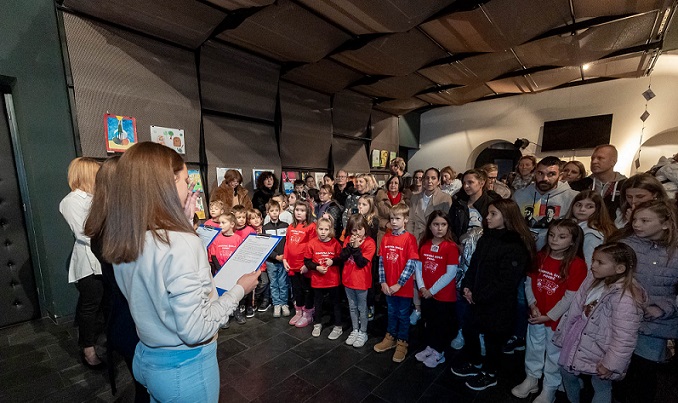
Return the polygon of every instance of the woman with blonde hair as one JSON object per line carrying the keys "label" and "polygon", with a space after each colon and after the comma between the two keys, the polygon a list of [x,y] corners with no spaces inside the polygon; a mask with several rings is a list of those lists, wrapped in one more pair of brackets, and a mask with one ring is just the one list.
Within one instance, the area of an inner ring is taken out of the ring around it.
{"label": "woman with blonde hair", "polygon": [[79,333],[79,344],[82,349],[82,358],[85,365],[91,368],[97,368],[104,364],[96,354],[95,347],[98,336],[104,332],[104,320],[102,308],[103,287],[101,267],[98,260],[91,251],[90,238],[84,234],[84,226],[91,207],[96,175],[100,167],[99,161],[86,157],[80,157],[73,160],[68,167],[68,181],[71,192],[59,203],[59,210],[69,226],[75,237],[75,241],[69,264],[68,283],[74,283],[80,294],[76,311]]}

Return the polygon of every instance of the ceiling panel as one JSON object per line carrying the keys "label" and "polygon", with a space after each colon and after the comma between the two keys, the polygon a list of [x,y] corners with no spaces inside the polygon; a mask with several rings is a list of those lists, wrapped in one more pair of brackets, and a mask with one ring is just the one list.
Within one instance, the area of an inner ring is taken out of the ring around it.
{"label": "ceiling panel", "polygon": [[416,73],[401,77],[390,77],[379,81],[370,85],[360,85],[353,88],[354,90],[370,96],[389,98],[409,98],[421,91],[436,85],[435,83]]}
{"label": "ceiling panel", "polygon": [[589,64],[584,72],[584,77],[588,79],[600,77],[625,78],[636,77],[641,77],[649,67],[653,54],[646,52],[636,52],[636,53],[615,57],[594,62]]}
{"label": "ceiling panel", "polygon": [[449,89],[433,93],[419,95],[416,97],[431,104],[450,105],[460,105],[477,100],[486,96],[495,94],[491,89],[484,84],[480,84],[478,85],[466,86],[457,88]]}
{"label": "ceiling panel", "polygon": [[645,44],[650,38],[656,18],[657,12],[650,12],[617,20],[599,25],[593,26],[574,36],[555,36],[542,39],[519,46],[514,49],[517,56],[526,67],[531,67],[547,65],[559,66],[580,65],[596,60],[615,52],[631,47]]}
{"label": "ceiling panel", "polygon": [[236,28],[227,30],[218,35],[219,38],[258,53],[283,62],[317,62],[333,50],[351,38],[348,34],[329,24],[305,9],[288,0],[279,0],[274,4],[267,7],[249,17]]}
{"label": "ceiling panel", "polygon": [[509,46],[515,46],[526,42],[552,29],[572,23],[569,4],[569,0],[492,0],[480,6],[485,12],[495,28],[505,39]]}
{"label": "ceiling panel", "polygon": [[429,103],[417,98],[413,98],[392,100],[383,102],[378,104],[374,106],[374,108],[395,115],[403,115],[413,110],[429,105]]}
{"label": "ceiling panel", "polygon": [[353,0],[300,0],[300,2],[313,9],[324,16],[353,33],[358,35],[374,33],[406,32],[440,10],[454,2],[454,0],[433,0],[423,1],[401,0],[381,0],[375,1]]}
{"label": "ceiling panel", "polygon": [[175,43],[192,48],[197,48],[206,40],[217,25],[225,18],[226,14],[209,6],[193,0],[120,0],[102,1],[80,0],[64,0],[63,5],[71,9],[126,27],[168,40]]}
{"label": "ceiling panel", "polygon": [[228,10],[232,11],[245,8],[259,7],[266,6],[272,4],[276,0],[207,0],[208,2]]}
{"label": "ceiling panel", "polygon": [[333,55],[332,58],[367,74],[372,75],[403,76],[412,73],[423,66],[449,55],[441,49],[421,32],[415,29],[408,32],[386,35],[376,39],[359,49],[355,50],[349,50]]}
{"label": "ceiling panel", "polygon": [[542,71],[521,76],[510,77],[491,81],[487,83],[488,87],[498,94],[513,93],[527,93],[543,91],[549,89],[577,80],[581,79],[581,74],[579,66],[570,66]]}
{"label": "ceiling panel", "polygon": [[505,40],[493,26],[491,22],[480,8],[471,11],[461,12],[457,12],[426,23],[421,25],[421,29],[447,50],[453,53],[486,52],[499,51],[506,49],[508,45]]}
{"label": "ceiling panel", "polygon": [[589,18],[603,16],[619,16],[646,12],[653,10],[657,10],[668,7],[672,4],[672,0],[644,0],[640,1],[618,0],[599,0],[595,1],[587,0],[572,0],[573,8],[575,17],[578,21],[584,18]]}
{"label": "ceiling panel", "polygon": [[335,93],[345,88],[351,83],[356,81],[363,77],[363,75],[355,71],[340,65],[328,59],[323,59],[316,63],[308,64],[295,68],[283,75],[284,79],[301,84],[325,93]]}
{"label": "ceiling panel", "polygon": [[487,81],[507,73],[519,70],[523,68],[511,50],[501,52],[489,53],[468,57],[462,60],[447,64],[426,68],[419,71],[419,73],[437,83],[445,85],[452,84],[468,85]]}

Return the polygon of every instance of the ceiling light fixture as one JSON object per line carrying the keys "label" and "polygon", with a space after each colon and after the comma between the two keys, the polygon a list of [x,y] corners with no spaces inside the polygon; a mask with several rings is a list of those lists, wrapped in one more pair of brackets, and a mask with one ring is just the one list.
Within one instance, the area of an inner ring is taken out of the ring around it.
{"label": "ceiling light fixture", "polygon": [[587,71],[590,67],[591,66],[590,63],[585,63],[587,64],[582,65],[582,70]]}

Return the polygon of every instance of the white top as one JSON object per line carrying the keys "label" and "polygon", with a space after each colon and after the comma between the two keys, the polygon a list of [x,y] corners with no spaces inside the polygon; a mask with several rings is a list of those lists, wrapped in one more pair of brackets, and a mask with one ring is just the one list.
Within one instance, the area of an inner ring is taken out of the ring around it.
{"label": "white top", "polygon": [[101,275],[101,267],[99,262],[91,251],[89,238],[83,234],[85,222],[88,216],[92,201],[93,196],[79,189],[76,189],[68,194],[59,204],[59,211],[65,219],[69,226],[75,237],[75,241],[69,265],[69,273],[68,277],[69,283],[77,282],[80,279],[93,274]]}
{"label": "white top", "polygon": [[114,265],[115,278],[123,294],[127,298],[132,316],[136,324],[139,338],[145,345],[156,348],[185,349],[212,341],[215,337],[220,327],[228,322],[228,317],[234,310],[244,295],[244,289],[238,284],[233,289],[219,297],[214,286],[206,251],[200,238],[194,234],[168,231],[169,245],[154,240],[151,231],[147,231],[143,253],[133,262]]}
{"label": "white top", "polygon": [[[292,225],[293,218],[292,214],[289,211],[285,210],[280,213],[279,220],[285,222],[290,225]],[[267,214],[264,220],[263,225],[268,224],[271,220],[269,215]]]}

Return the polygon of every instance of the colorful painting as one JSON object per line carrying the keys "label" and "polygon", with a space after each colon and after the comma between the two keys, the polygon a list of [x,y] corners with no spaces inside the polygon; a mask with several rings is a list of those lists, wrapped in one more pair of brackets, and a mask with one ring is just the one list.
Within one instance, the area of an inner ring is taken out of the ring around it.
{"label": "colorful painting", "polygon": [[292,193],[294,189],[294,184],[293,186],[294,181],[301,178],[301,175],[299,171],[283,171],[281,177],[284,192],[288,195]]}
{"label": "colorful painting", "polygon": [[185,143],[184,130],[182,129],[167,128],[158,126],[151,126],[151,139],[155,142],[164,145],[173,149],[180,154],[185,154]]}
{"label": "colorful painting", "polygon": [[375,149],[371,151],[371,167],[374,168],[379,168],[381,163],[381,151],[376,149]]}
{"label": "colorful painting", "polygon": [[136,144],[138,140],[136,128],[136,118],[110,114],[104,114],[104,120],[106,140],[106,148],[108,153],[119,152],[123,152],[130,148],[132,145]]}
{"label": "colorful painting", "polygon": [[388,166],[389,152],[388,150],[381,150],[380,159],[380,168],[384,168]]}
{"label": "colorful painting", "polygon": [[206,214],[204,206],[205,202],[204,197],[204,190],[202,182],[202,178],[199,169],[189,169],[188,172],[190,182],[194,184],[194,191],[201,192],[201,194],[196,201],[196,213],[198,216],[198,218],[202,220],[206,218]]}
{"label": "colorful painting", "polygon": [[240,168],[223,168],[217,167],[216,170],[217,186],[219,186],[223,182],[225,173],[229,170],[235,170],[239,172],[242,176],[242,169]]}

